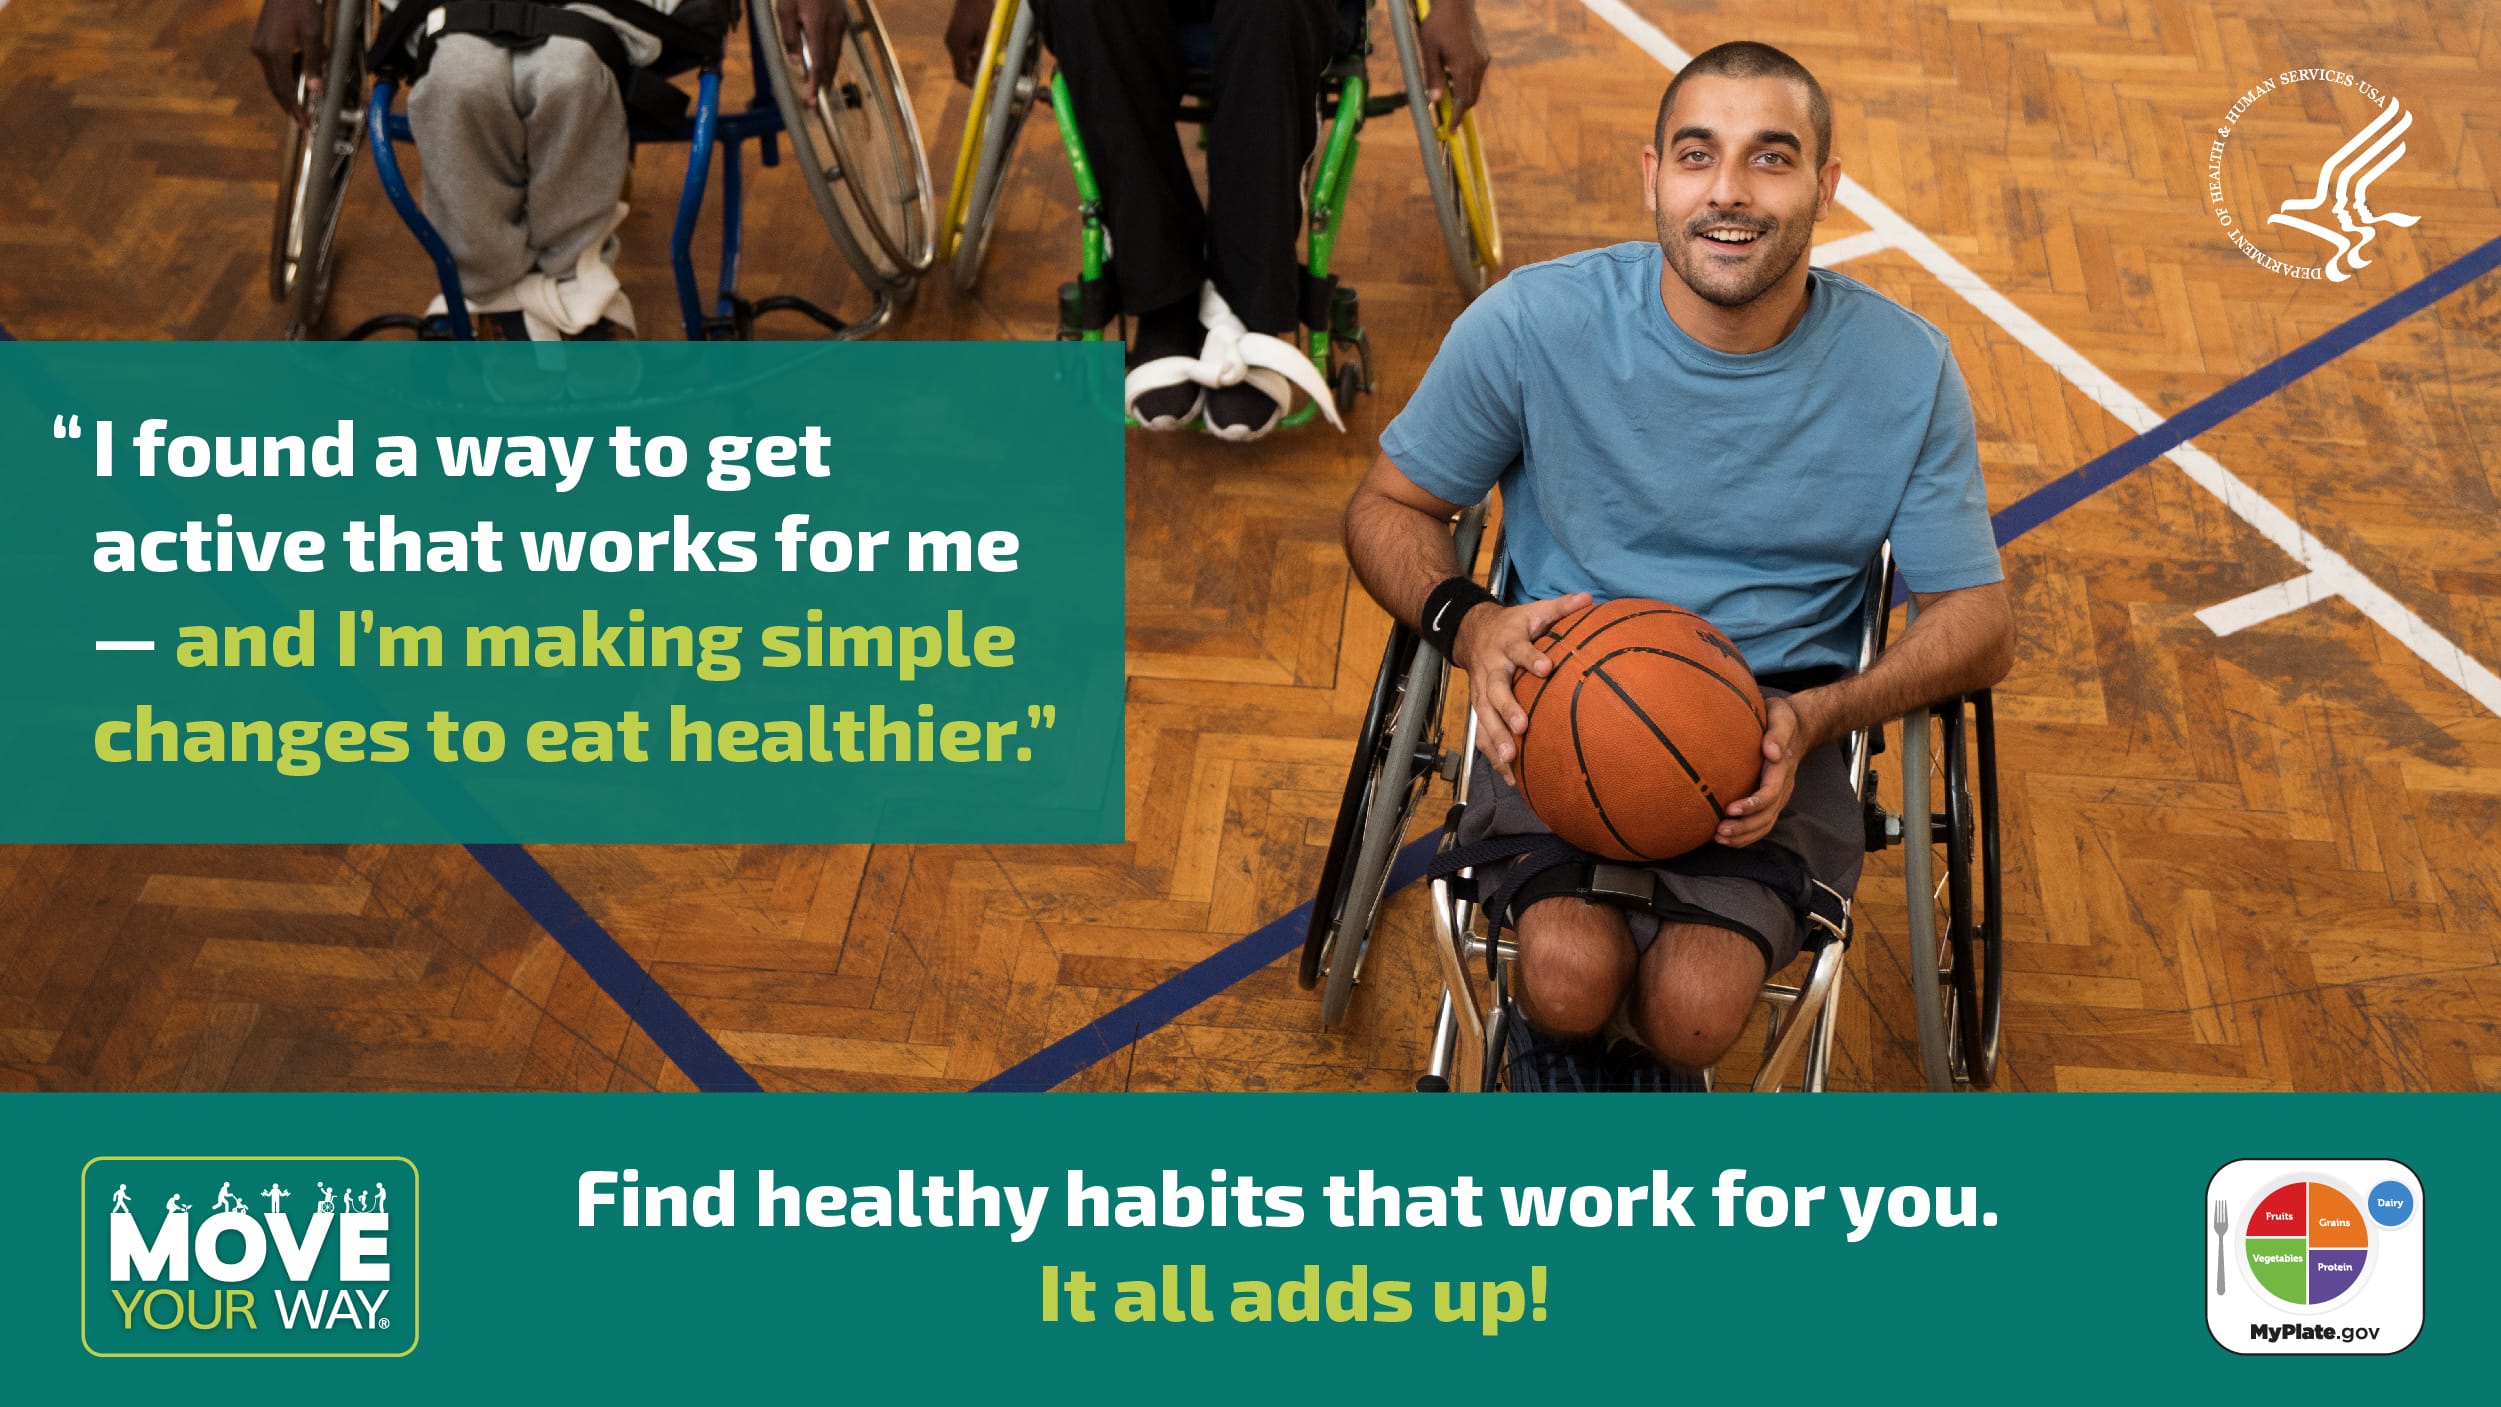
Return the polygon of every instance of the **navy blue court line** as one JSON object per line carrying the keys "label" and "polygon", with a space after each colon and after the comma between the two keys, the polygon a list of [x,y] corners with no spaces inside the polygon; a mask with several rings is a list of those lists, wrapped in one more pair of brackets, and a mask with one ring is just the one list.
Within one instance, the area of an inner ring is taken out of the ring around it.
{"label": "navy blue court line", "polygon": [[[2442,269],[2023,498],[1992,517],[1998,543],[2005,544],[2362,343],[2501,266],[2501,238],[2496,238]],[[977,1088],[982,1089],[1045,1090],[1164,1024],[1298,945],[1310,905],[1306,904]],[[1420,875],[1428,837],[1406,847],[1391,878],[1390,893],[1404,887],[1400,874]],[[1113,1033],[1134,1022],[1137,1028],[1124,1040]],[[1897,603],[1907,589],[1897,581]]]}
{"label": "navy blue court line", "polygon": [[[1037,1092],[1047,1090],[1148,1034],[1290,952],[1297,951],[1303,943],[1312,908],[1309,901],[974,1088],[976,1092]],[[1410,843],[1396,856],[1384,893],[1397,893],[1421,876],[1439,842],[1438,832]]]}
{"label": "navy blue court line", "polygon": [[2497,238],[2336,327],[2008,506],[1993,517],[1996,539],[2002,546],[2310,372],[2501,266],[2501,238]]}
{"label": "navy blue court line", "polygon": [[519,844],[469,844],[465,848],[700,1090],[711,1092],[758,1092],[762,1086]]}

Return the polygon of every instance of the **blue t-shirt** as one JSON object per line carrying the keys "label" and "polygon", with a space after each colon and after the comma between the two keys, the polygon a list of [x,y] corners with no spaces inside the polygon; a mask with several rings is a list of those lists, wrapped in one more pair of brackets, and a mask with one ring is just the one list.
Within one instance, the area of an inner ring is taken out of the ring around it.
{"label": "blue t-shirt", "polygon": [[1867,568],[1889,537],[1903,580],[1920,593],[1960,589],[2002,580],[1967,392],[1944,334],[1857,280],[1815,268],[1805,316],[1781,343],[1760,353],[1734,356],[1707,348],[1678,327],[1660,302],[1661,249],[1636,241],[1520,268],[1487,290],[1453,325],[1415,395],[1382,434],[1381,448],[1418,486],[1452,503],[1475,502],[1500,483],[1514,601],[1572,594],[1663,599],[1699,612],[1732,638],[1758,674],[1857,663],[1856,617]]}

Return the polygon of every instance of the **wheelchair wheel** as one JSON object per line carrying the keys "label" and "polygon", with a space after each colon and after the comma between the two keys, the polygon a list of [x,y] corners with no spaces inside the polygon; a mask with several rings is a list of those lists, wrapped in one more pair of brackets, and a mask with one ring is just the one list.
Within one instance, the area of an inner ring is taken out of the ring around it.
{"label": "wheelchair wheel", "polygon": [[[330,36],[324,95],[308,126],[290,123],[272,233],[269,274],[272,300],[289,306],[288,340],[302,340],[320,323],[331,287],[337,229],[364,123],[363,90],[367,0],[330,0],[325,26]],[[298,77],[298,102],[304,101],[306,83]]]}
{"label": "wheelchair wheel", "polygon": [[[909,97],[874,0],[849,0],[852,22],[829,62],[801,49],[809,91],[799,92],[787,62],[766,62],[767,78],[785,124],[798,167],[835,242],[858,276],[874,291],[901,295],[934,263],[936,236],[931,179]],[[765,36],[779,32],[773,0],[749,0],[749,18]],[[778,45],[766,42],[767,60],[780,57]]]}
{"label": "wheelchair wheel", "polygon": [[940,254],[950,260],[955,286],[969,293],[976,287],[995,226],[1005,175],[1025,122],[1041,90],[1041,52],[1031,0],[1001,0],[1013,12],[1002,40],[997,23],[991,33],[996,50],[986,50],[967,118],[967,127],[951,194]]}
{"label": "wheelchair wheel", "polygon": [[1990,1087],[1999,1057],[2003,989],[2002,908],[1993,725],[1990,696],[1984,691],[1906,716],[1903,726],[1905,896],[1908,906],[1912,980],[1917,1007],[1923,1075],[1930,1090]]}
{"label": "wheelchair wheel", "polygon": [[1393,36],[1437,218],[1453,271],[1464,294],[1471,298],[1484,289],[1501,263],[1500,236],[1491,185],[1473,112],[1461,116],[1455,125],[1448,121],[1448,98],[1437,102],[1428,97],[1430,84],[1423,70],[1418,25],[1430,0],[1388,0]]}
{"label": "wheelchair wheel", "polygon": [[1388,641],[1306,932],[1300,974],[1304,987],[1321,985],[1323,1027],[1336,1027],[1350,1007],[1355,984],[1385,892],[1388,875],[1408,825],[1437,768],[1440,742],[1440,712],[1448,674],[1440,657],[1403,626],[1395,626]]}

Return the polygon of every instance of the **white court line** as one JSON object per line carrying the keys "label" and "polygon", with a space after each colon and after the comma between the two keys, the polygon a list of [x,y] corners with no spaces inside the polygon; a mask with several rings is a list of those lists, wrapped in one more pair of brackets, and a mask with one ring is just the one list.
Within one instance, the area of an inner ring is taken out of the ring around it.
{"label": "white court line", "polygon": [[2196,615],[2216,636],[2226,636],[2308,605],[2333,594],[2315,573],[2307,573],[2198,611]]}
{"label": "white court line", "polygon": [[1815,245],[1811,252],[1811,264],[1820,267],[1829,267],[1891,247],[1891,239],[1882,232],[1872,229]]}
{"label": "white court line", "polygon": [[[2207,453],[2186,442],[2164,456],[2305,569],[2310,601],[2342,597],[2489,711],[2501,716],[2501,677],[2470,656]],[[1974,273],[1846,174],[1840,184],[1837,203],[1868,224],[1886,245],[1899,248],[2136,433],[2144,433],[2165,418]],[[1669,70],[1681,69],[1692,57],[1621,0],[1581,0],[1584,6]],[[2246,597],[2208,609],[2220,612],[2252,599]]]}

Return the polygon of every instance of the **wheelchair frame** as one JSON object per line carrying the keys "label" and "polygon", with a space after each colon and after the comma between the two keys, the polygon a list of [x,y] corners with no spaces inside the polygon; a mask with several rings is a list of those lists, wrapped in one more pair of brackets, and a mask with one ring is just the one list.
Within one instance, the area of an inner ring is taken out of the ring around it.
{"label": "wheelchair frame", "polygon": [[[1888,811],[1879,798],[1873,758],[1885,748],[1881,729],[1860,729],[1848,739],[1848,764],[1871,852],[1902,844],[1923,1079],[1930,1089],[1985,1088],[1995,1081],[2002,1007],[2002,929],[1993,712],[1984,690],[1909,712],[1901,722],[1902,810]],[[1467,800],[1477,724],[1470,710],[1455,749],[1441,746],[1449,667],[1433,647],[1394,623],[1309,920],[1300,970],[1303,986],[1323,986],[1323,1025],[1335,1026],[1348,1008],[1381,906],[1390,864],[1434,775],[1456,786],[1440,843],[1446,848]],[[1439,878],[1429,884],[1437,954],[1445,977],[1423,1089],[1499,1088],[1508,1072],[1508,1026],[1520,1019],[1509,995],[1516,950],[1508,938],[1489,944],[1480,931],[1476,906]],[[1841,931],[1808,933],[1806,975],[1792,985],[1769,973],[1760,996],[1772,1014],[1753,1088],[1777,1091],[1803,1060],[1800,1085],[1811,1092],[1825,1089],[1841,979],[1857,910],[1853,895]],[[1887,550],[1870,567],[1860,612],[1860,670],[1869,666],[1885,646],[1896,581]],[[1458,560],[1473,574],[1488,505],[1463,510],[1452,526]],[[1488,584],[1499,596],[1509,571],[1498,546]],[[1472,966],[1481,960],[1486,1000],[1480,1009]],[[1462,1042],[1476,1046],[1478,1060],[1461,1061]]]}
{"label": "wheelchair frame", "polygon": [[[843,341],[867,336],[882,328],[935,258],[935,230],[921,213],[931,204],[931,185],[915,119],[875,0],[851,0],[856,18],[845,40],[856,74],[845,84],[842,56],[803,107],[777,47],[766,41],[776,30],[771,0],[746,0],[754,93],[744,111],[720,112],[721,63],[701,65],[692,110],[673,130],[633,129],[633,143],[688,142],[691,152],[670,241],[671,268],[681,321],[689,340],[748,339],[760,315],[795,311]],[[441,319],[389,313],[364,321],[344,335],[356,341],[386,330],[415,331],[421,339],[471,340],[475,333],[449,249],[417,204],[398,159],[396,143],[412,140],[406,113],[393,110],[398,84],[380,79],[361,100],[374,0],[329,0],[331,47],[324,100],[309,130],[297,129],[289,145],[271,251],[271,294],[290,305],[289,340],[310,336],[327,302],[337,226],[356,149],[368,144],[386,196],[428,257],[446,301]],[[874,301],[868,315],[848,323],[812,300],[791,294],[747,300],[735,292],[743,235],[744,146],[755,140],[763,167],[779,166],[784,135],[831,235]],[[897,201],[902,229],[889,231],[861,199],[847,173],[861,169],[834,118],[836,107],[860,105],[861,76],[883,96],[868,99],[893,121],[888,156],[913,188]],[[721,166],[721,251],[717,297],[707,311],[694,268],[692,246],[718,145],[727,151]]]}
{"label": "wheelchair frame", "polygon": [[[1485,287],[1501,260],[1499,229],[1487,170],[1472,111],[1451,122],[1447,102],[1428,99],[1415,30],[1429,0],[1387,0],[1405,91],[1382,95],[1371,90],[1365,61],[1372,50],[1369,11],[1350,51],[1332,62],[1321,93],[1331,112],[1307,203],[1306,284],[1328,289],[1328,307],[1303,309],[1305,347],[1344,411],[1356,396],[1375,390],[1357,293],[1329,273],[1364,123],[1403,108],[1414,114],[1422,148],[1438,157],[1424,162],[1444,240],[1462,291],[1471,298]],[[1041,46],[1030,0],[998,0],[979,63],[940,244],[959,288],[973,290],[989,247],[1007,166],[1026,117],[1045,86],[1079,192],[1080,277],[1060,288],[1057,336],[1062,340],[1101,340],[1117,313],[1106,277],[1109,244],[1100,191],[1075,120],[1064,75],[1054,70],[1046,86],[1040,80]],[[1176,120],[1203,123],[1210,109],[1202,97],[1181,107]],[[1308,401],[1282,419],[1288,426],[1309,422],[1318,410]]]}

